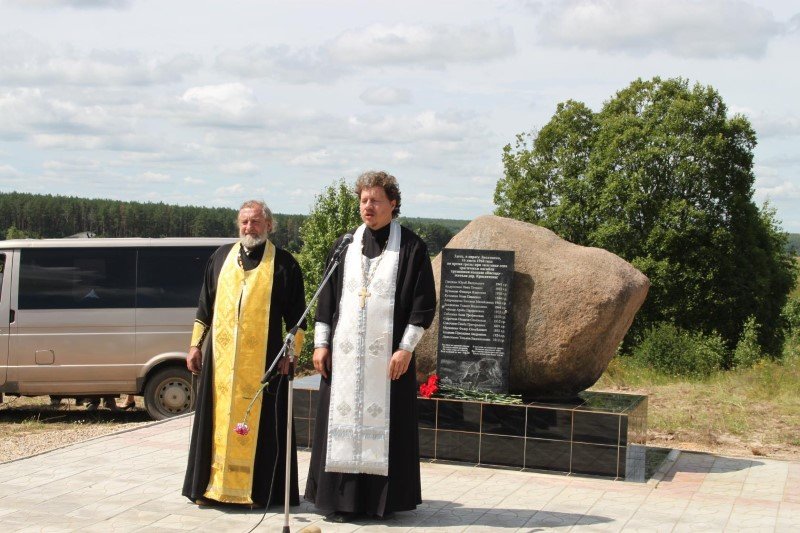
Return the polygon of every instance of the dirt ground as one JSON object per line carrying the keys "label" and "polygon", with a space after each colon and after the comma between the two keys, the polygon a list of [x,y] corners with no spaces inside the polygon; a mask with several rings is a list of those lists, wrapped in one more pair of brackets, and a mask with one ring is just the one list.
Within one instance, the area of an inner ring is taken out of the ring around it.
{"label": "dirt ground", "polygon": [[688,441],[669,435],[648,431],[648,446],[678,449],[688,451],[694,451],[727,456],[731,457],[752,458],[762,457],[766,458],[793,461],[800,461],[800,447],[782,444],[762,444],[757,438],[748,442],[735,436],[723,435],[717,437],[718,441],[714,445]]}
{"label": "dirt ground", "polygon": [[[612,391],[633,394],[641,394],[648,395],[648,422],[647,445],[651,446],[709,453],[733,457],[750,458],[762,457],[772,459],[800,461],[800,446],[793,444],[800,435],[800,427],[789,427],[784,419],[767,406],[760,410],[752,405],[751,410],[759,413],[746,415],[752,425],[740,435],[723,430],[724,424],[714,424],[713,417],[721,415],[712,400],[706,401],[690,398],[680,399],[680,391],[671,386],[657,387],[652,390],[635,388]],[[679,410],[686,424],[664,422],[670,413]],[[795,439],[786,439],[785,435],[795,434]],[[660,429],[658,425],[671,426],[668,430]],[[702,419],[705,423],[698,423],[696,419]],[[698,417],[692,412],[702,412]]]}
{"label": "dirt ground", "polygon": [[91,438],[142,425],[152,421],[143,407],[142,399],[137,397],[137,409],[112,411],[102,407],[95,411],[89,411],[83,406],[77,406],[74,400],[64,399],[59,406],[51,406],[49,396],[31,397],[7,397],[0,404],[0,463],[37,454]]}

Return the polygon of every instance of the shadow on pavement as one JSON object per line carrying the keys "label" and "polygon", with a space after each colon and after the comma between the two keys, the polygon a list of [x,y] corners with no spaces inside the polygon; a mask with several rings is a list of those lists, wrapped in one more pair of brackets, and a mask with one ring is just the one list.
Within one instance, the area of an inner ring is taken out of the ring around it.
{"label": "shadow on pavement", "polygon": [[[431,500],[426,500],[423,502],[436,511],[420,520],[416,526],[426,527],[479,526],[501,529],[513,529],[533,532],[551,528],[566,527],[571,527],[579,523],[583,526],[613,522],[612,518],[588,514],[537,510],[536,509],[492,508],[463,506],[455,502]],[[403,518],[403,513],[397,513],[397,520],[380,524],[391,527],[408,527],[410,521]]]}
{"label": "shadow on pavement", "polygon": [[664,476],[663,481],[672,481],[677,473],[725,473],[741,471],[756,466],[762,465],[765,463],[754,459],[725,457],[716,456],[710,453],[702,452],[682,452],[679,458],[666,475]]}

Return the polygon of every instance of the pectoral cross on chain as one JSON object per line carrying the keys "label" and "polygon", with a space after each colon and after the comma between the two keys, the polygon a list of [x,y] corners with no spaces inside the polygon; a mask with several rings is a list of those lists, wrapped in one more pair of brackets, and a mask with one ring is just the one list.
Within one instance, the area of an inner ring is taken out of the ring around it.
{"label": "pectoral cross on chain", "polygon": [[366,298],[370,297],[372,293],[368,292],[368,291],[366,287],[362,287],[359,293],[360,301],[360,308],[364,308],[366,304]]}

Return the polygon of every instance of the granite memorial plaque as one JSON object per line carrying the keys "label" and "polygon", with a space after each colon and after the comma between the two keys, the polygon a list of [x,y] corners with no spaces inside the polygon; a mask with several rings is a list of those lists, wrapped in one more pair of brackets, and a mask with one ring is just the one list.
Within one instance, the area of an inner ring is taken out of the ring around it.
{"label": "granite memorial plaque", "polygon": [[455,249],[443,249],[442,256],[437,373],[443,383],[467,389],[483,390],[501,393],[508,393],[508,374],[510,350],[510,304],[509,291],[513,274],[514,251]]}

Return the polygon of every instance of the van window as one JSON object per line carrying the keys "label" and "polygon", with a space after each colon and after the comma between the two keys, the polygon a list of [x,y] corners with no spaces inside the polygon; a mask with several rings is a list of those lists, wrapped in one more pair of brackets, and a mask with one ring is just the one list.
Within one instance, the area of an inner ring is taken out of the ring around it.
{"label": "van window", "polygon": [[21,249],[20,270],[19,309],[71,309],[94,308],[130,308],[134,307],[135,250],[131,248],[67,248],[63,249]]}
{"label": "van window", "polygon": [[215,247],[155,247],[139,249],[137,284],[137,308],[155,308],[196,307],[203,281],[206,264]]}

